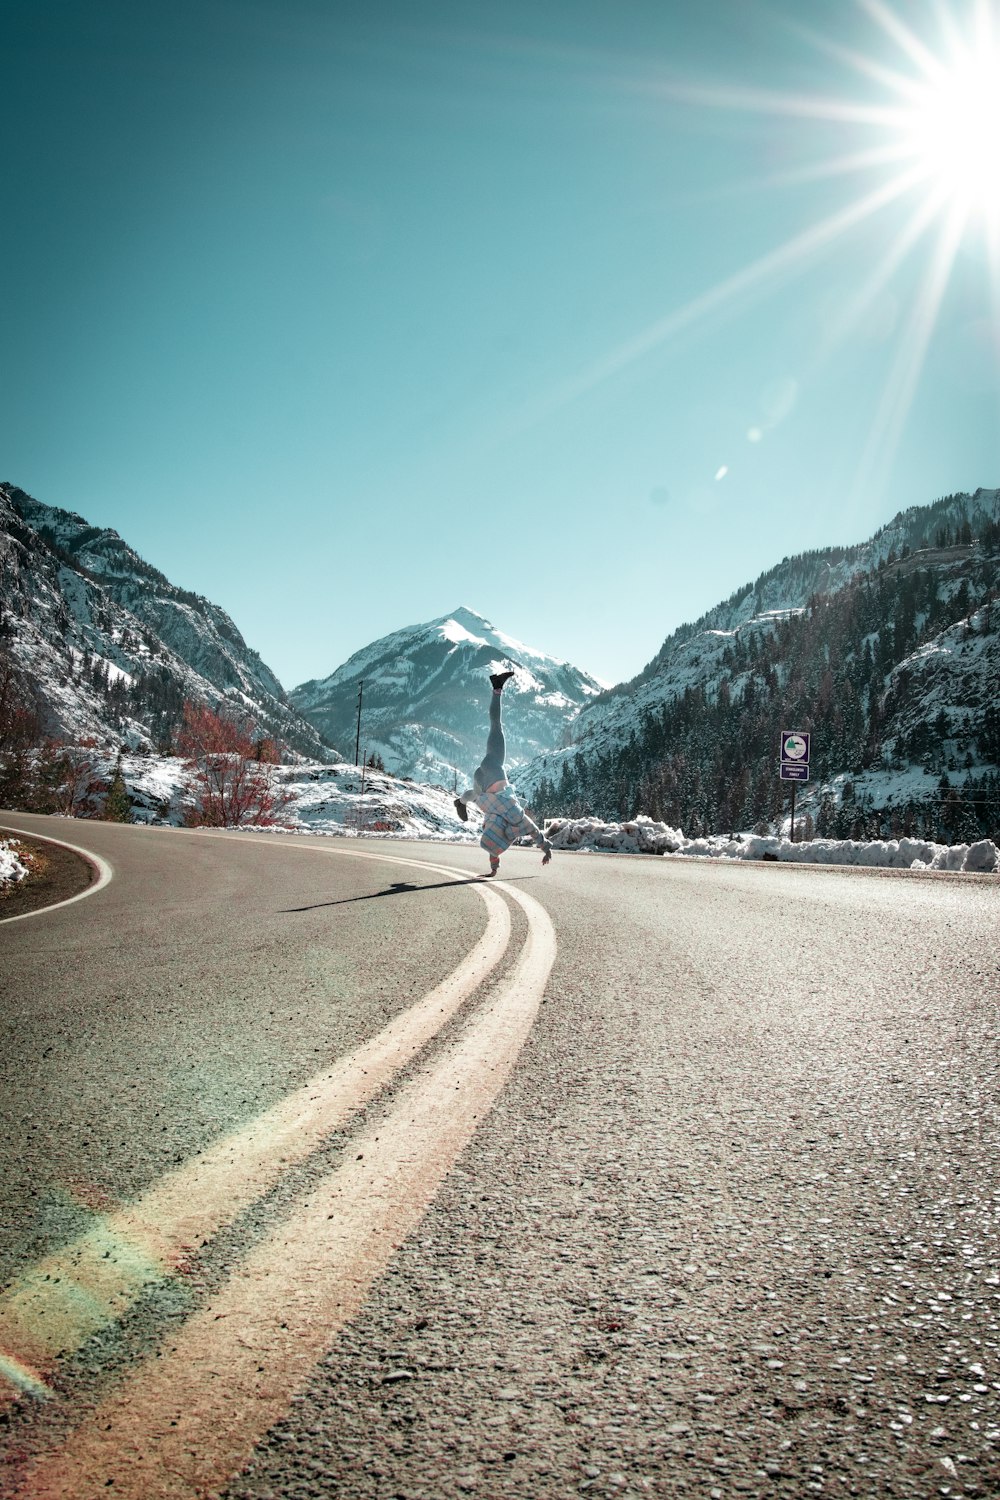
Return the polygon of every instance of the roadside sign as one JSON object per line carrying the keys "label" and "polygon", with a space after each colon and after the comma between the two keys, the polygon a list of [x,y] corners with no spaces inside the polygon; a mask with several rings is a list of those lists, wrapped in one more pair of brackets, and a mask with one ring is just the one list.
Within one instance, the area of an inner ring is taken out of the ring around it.
{"label": "roadside sign", "polygon": [[782,762],[804,763],[808,764],[810,756],[810,734],[806,732],[783,730],[781,735],[780,758]]}
{"label": "roadside sign", "polygon": [[782,729],[780,737],[780,756],[779,775],[780,779],[791,783],[791,807],[790,836],[791,842],[795,843],[795,809],[796,783],[809,781],[810,733]]}

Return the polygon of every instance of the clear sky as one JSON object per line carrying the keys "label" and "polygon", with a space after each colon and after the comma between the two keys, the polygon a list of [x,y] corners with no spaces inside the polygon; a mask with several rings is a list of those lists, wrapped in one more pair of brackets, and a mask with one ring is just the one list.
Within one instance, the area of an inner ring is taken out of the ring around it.
{"label": "clear sky", "polygon": [[635,674],[671,631],[793,551],[862,539],[903,507],[1000,481],[998,0],[508,0],[329,0],[8,0],[3,9],[0,478],[117,531],[175,582],[221,603],[287,687],[330,672],[368,640],[467,603],[504,630],[613,682]]}

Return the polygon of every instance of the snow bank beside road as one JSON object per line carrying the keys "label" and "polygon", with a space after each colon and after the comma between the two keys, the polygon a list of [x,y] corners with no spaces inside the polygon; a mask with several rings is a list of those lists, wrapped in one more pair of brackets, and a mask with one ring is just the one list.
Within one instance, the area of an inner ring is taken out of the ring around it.
{"label": "snow bank beside road", "polygon": [[688,840],[681,831],[644,817],[623,823],[605,823],[593,818],[553,820],[546,825],[546,833],[557,849],[589,849],[628,853],[676,854],[718,859],[773,860],[788,862],[988,873],[1000,873],[1000,850],[989,838],[970,845],[945,846],[916,839],[865,841],[818,839],[797,844],[778,836],[741,835],[735,838],[716,836]]}
{"label": "snow bank beside road", "polygon": [[546,833],[556,849],[574,849],[587,848],[619,852],[661,854],[682,852],[688,842],[682,832],[644,816],[622,823],[606,823],[596,818],[557,819],[546,822]]}
{"label": "snow bank beside road", "polygon": [[0,839],[0,893],[7,889],[28,875],[28,868],[21,860],[16,851],[16,843]]}
{"label": "snow bank beside road", "polygon": [[910,869],[926,869],[988,873],[996,871],[1000,862],[1000,852],[991,840],[982,840],[972,845],[946,846],[908,838],[884,841],[863,841],[820,839],[794,844],[787,838],[748,836],[739,841],[717,838],[690,840],[680,852],[684,854],[754,860],[770,858],[790,862]]}

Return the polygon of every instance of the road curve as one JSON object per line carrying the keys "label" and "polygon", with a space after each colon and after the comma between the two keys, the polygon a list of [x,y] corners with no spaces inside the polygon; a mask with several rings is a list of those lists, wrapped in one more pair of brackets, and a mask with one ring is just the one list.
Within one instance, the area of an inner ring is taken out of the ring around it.
{"label": "road curve", "polygon": [[[56,849],[68,851],[78,857],[79,872],[73,870],[71,882],[65,879],[54,882],[57,891],[53,895],[47,887],[44,894],[36,897],[42,904],[30,905],[28,909],[8,915],[9,895],[0,909],[0,923],[28,920],[42,911],[47,911],[82,900],[99,892],[113,877],[113,870],[106,860],[81,848],[63,837],[43,836],[35,834],[35,838]],[[16,833],[22,830],[10,828],[0,823],[0,838],[6,833]],[[67,883],[73,887],[73,894],[59,894],[60,887],[64,890]]]}
{"label": "road curve", "polygon": [[[1000,1486],[1000,1199],[996,1198],[1000,892],[994,880],[559,855],[543,873],[536,854],[516,851],[503,862],[512,943],[488,982],[374,1101],[177,1268],[168,1302],[148,1287],[114,1334],[54,1360],[54,1396],[11,1413],[8,1491],[24,1484],[32,1454],[35,1484],[103,1488],[110,1460],[143,1477],[143,1494],[225,1494],[229,1500],[282,1496],[623,1495],[993,1494]],[[364,1046],[451,972],[487,933],[481,888],[438,877],[433,866],[478,871],[479,851],[415,846],[335,847],[123,830],[106,847],[122,877],[96,900],[58,915],[41,952],[1,935],[15,994],[4,1105],[34,1168],[14,1206],[24,1223],[6,1257],[16,1276],[108,1218],[322,1073],[335,1061]],[[530,958],[533,929],[516,897],[532,893],[559,940],[539,1009],[500,1003]],[[211,1047],[218,1062],[211,1110],[191,1119],[190,1060]],[[99,1079],[118,1073],[119,1126],[95,1161]],[[232,1036],[238,1029],[253,1058],[236,1094]],[[137,933],[122,930],[128,884],[140,895]],[[70,948],[78,1005],[59,1004]],[[163,910],[154,921],[140,896],[158,886]],[[71,1032],[77,1049],[75,1093],[65,1052]],[[76,1196],[68,1207],[47,1184],[69,1182]],[[57,982],[40,1000],[32,987],[50,970]],[[129,961],[106,946],[117,929]],[[424,868],[384,866],[387,853]]]}
{"label": "road curve", "polygon": [[0,1405],[24,1389],[36,1395],[45,1392],[45,1376],[56,1358],[80,1347],[91,1334],[125,1314],[151,1278],[176,1271],[192,1251],[275,1185],[291,1165],[308,1158],[322,1142],[378,1095],[487,979],[504,954],[511,934],[507,908],[491,887],[478,886],[488,912],[487,930],[457,968],[380,1032],[242,1127],[163,1175],[150,1190],[126,1208],[104,1217],[83,1235],[32,1265],[0,1297]]}
{"label": "road curve", "polygon": [[529,917],[529,939],[510,976],[439,1057],[420,1067],[391,1108],[351,1143],[353,1156],[316,1183],[307,1202],[235,1269],[222,1291],[185,1324],[166,1355],[153,1357],[87,1419],[55,1454],[33,1466],[18,1493],[33,1500],[61,1500],[69,1491],[82,1498],[114,1492],[139,1500],[153,1493],[191,1497],[212,1493],[251,1456],[254,1445],[283,1414],[340,1328],[358,1312],[372,1284],[407,1235],[418,1225],[439,1185],[505,1084],[535,1017],[555,954],[554,934],[542,908],[527,895],[512,893]]}

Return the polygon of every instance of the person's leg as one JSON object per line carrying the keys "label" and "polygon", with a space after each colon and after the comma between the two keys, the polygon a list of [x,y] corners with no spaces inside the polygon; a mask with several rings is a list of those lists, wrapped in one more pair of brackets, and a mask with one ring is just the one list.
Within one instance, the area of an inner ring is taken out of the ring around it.
{"label": "person's leg", "polygon": [[496,764],[499,768],[499,774],[503,774],[505,758],[505,738],[502,724],[501,709],[502,692],[497,689],[492,692],[489,712],[490,726],[484,763]]}
{"label": "person's leg", "polygon": [[490,725],[485,756],[475,775],[475,783],[478,788],[485,789],[497,781],[504,778],[505,744],[501,713],[501,690],[493,690],[491,697],[489,712]]}

